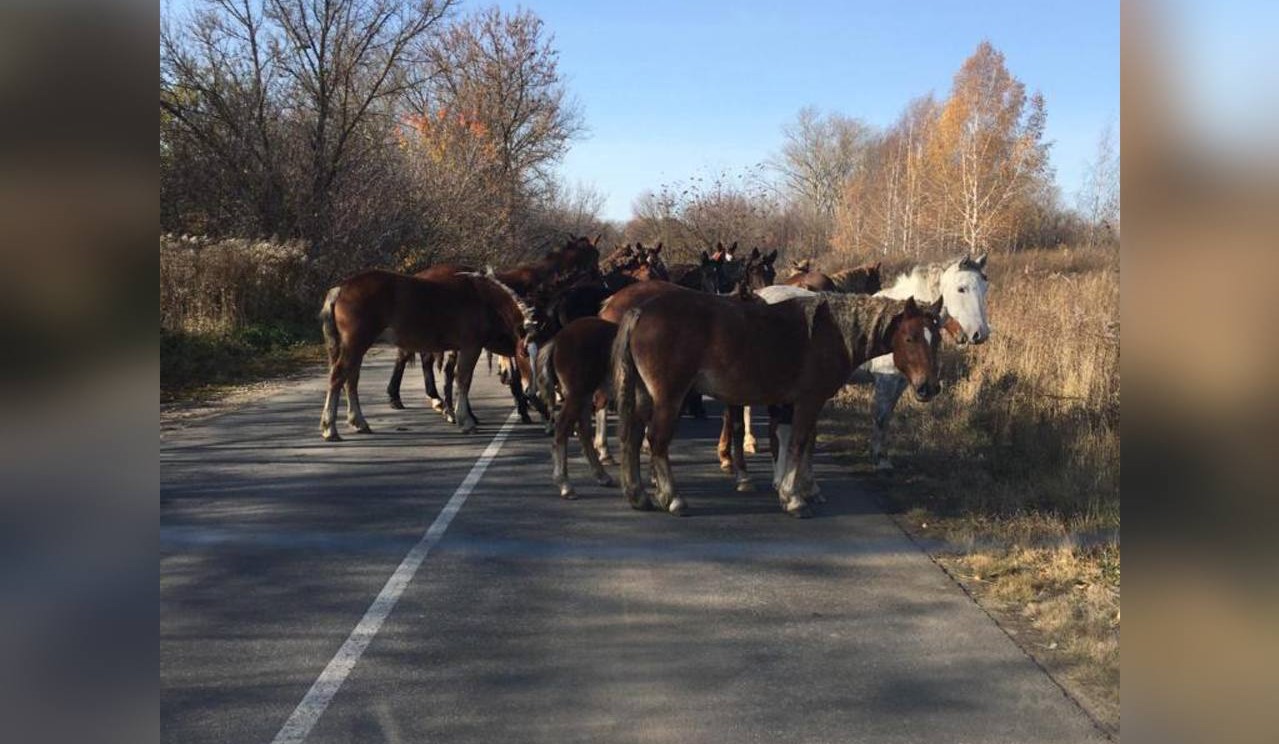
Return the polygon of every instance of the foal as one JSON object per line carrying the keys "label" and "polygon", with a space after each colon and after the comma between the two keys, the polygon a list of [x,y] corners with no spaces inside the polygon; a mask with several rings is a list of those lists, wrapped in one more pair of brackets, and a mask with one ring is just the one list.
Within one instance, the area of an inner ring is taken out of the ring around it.
{"label": "foal", "polygon": [[[668,453],[677,426],[680,401],[694,384],[728,405],[762,404],[794,407],[785,473],[777,490],[784,511],[799,517],[811,513],[807,501],[813,484],[804,470],[812,449],[817,418],[826,401],[845,383],[854,368],[872,356],[890,352],[925,400],[937,392],[936,348],[939,335],[936,317],[909,300],[904,302],[842,295],[805,298],[769,305],[679,290],[664,293],[627,312],[618,330],[613,349],[614,390],[619,410],[619,427],[623,445],[622,482],[624,497],[638,510],[652,507],[639,476],[639,445],[647,425],[659,508],[682,516],[688,506],[675,490]],[[741,458],[740,442],[734,441],[734,458]]]}

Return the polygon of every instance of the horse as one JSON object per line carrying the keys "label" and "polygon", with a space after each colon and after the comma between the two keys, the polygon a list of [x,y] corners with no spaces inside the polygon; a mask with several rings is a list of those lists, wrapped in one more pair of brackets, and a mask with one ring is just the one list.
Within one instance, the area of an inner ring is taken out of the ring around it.
{"label": "horse", "polygon": [[359,405],[358,384],[363,357],[375,341],[388,328],[393,334],[395,345],[404,351],[437,353],[458,351],[458,404],[456,420],[464,434],[475,431],[479,423],[469,405],[469,392],[474,368],[484,348],[506,356],[514,355],[517,342],[524,335],[530,316],[528,308],[511,289],[491,275],[463,274],[431,279],[374,269],[356,275],[328,290],[319,315],[330,362],[329,384],[320,425],[324,440],[339,440],[335,422],[339,397],[344,386],[348,397],[348,424],[357,432],[372,433]]}
{"label": "horse", "polygon": [[[451,379],[452,370],[456,364],[456,352],[450,352],[440,355],[422,352],[420,356],[426,394],[434,409],[441,412],[452,410],[450,390],[445,389],[445,395],[441,396],[436,386],[434,371],[437,362],[444,369],[449,370],[447,379]],[[401,351],[398,355],[386,390],[390,407],[402,411],[405,407],[400,396],[400,390],[405,369],[412,362],[412,353]],[[477,271],[475,267],[463,264],[446,263],[432,266],[415,273],[414,276],[423,279],[439,279],[462,273],[473,273]],[[447,408],[444,401],[447,397]]]}
{"label": "horse", "polygon": [[790,274],[779,283],[785,286],[796,286],[816,292],[832,292],[837,291],[837,287],[828,275],[813,269],[811,259],[805,259],[801,261],[791,261]]}
{"label": "horse", "polygon": [[[597,246],[600,236],[593,240],[571,236],[562,248],[549,251],[538,261],[497,272],[496,278],[523,298],[527,298],[537,287],[566,273],[598,271],[599,253]],[[456,352],[448,352],[442,355],[422,354],[421,359],[427,397],[434,409],[441,412],[447,421],[454,422],[452,393],[456,362]],[[404,409],[400,394],[400,389],[404,372],[413,354],[400,351],[387,387],[387,393],[391,408]],[[513,383],[505,369],[499,369],[499,376],[503,383],[509,386],[522,423],[531,423],[527,410],[528,400],[517,381]],[[415,276],[426,279],[448,276],[465,271],[477,271],[473,267],[455,264],[442,264],[421,270]],[[440,367],[445,379],[443,395],[436,388],[434,370],[436,365]],[[514,365],[525,378],[530,374],[527,365],[512,357]]]}
{"label": "horse", "polygon": [[874,294],[882,289],[881,274],[882,262],[874,262],[838,271],[828,275],[836,291],[855,294]]}
{"label": "horse", "polygon": [[[681,401],[694,384],[728,405],[762,404],[793,407],[786,473],[777,491],[784,512],[801,518],[812,513],[806,499],[811,490],[811,475],[806,476],[818,414],[825,403],[845,383],[853,369],[871,357],[890,352],[912,382],[920,400],[929,400],[937,391],[938,318],[913,302],[845,295],[819,296],[774,304],[747,302],[680,289],[665,292],[626,312],[617,332],[612,352],[613,387],[619,410],[619,431],[623,443],[622,492],[633,509],[649,509],[653,506],[639,477],[639,448],[646,426],[657,487],[656,506],[675,515],[687,513],[687,503],[676,492],[669,460],[669,447],[675,433]],[[739,437],[734,439],[734,460],[744,460]]]}
{"label": "horse", "polygon": [[617,329],[616,324],[598,317],[575,318],[547,341],[538,362],[542,365],[539,393],[544,405],[553,405],[557,387],[563,399],[563,406],[554,420],[552,449],[553,481],[563,499],[576,499],[576,493],[568,477],[567,466],[567,442],[575,427],[585,457],[598,483],[607,486],[613,485],[613,480],[604,469],[597,448],[590,439],[590,421],[593,408],[603,411],[608,397],[609,355]]}
{"label": "horse", "polygon": [[[980,345],[988,341],[991,332],[987,314],[987,296],[989,284],[985,271],[988,256],[984,253],[975,257],[968,255],[945,262],[920,265],[898,276],[892,285],[878,292],[877,296],[899,299],[910,295],[925,301],[942,300],[944,326],[956,343]],[[872,406],[872,434],[870,444],[871,461],[877,471],[888,472],[894,468],[885,451],[887,431],[895,407],[906,387],[906,382],[887,358],[870,359],[854,376],[854,382],[874,384],[874,400]]]}
{"label": "horse", "polygon": [[[967,256],[945,262],[919,265],[898,276],[893,285],[878,292],[876,296],[897,299],[914,297],[926,302],[941,301],[940,314],[944,330],[959,344],[980,344],[988,340],[990,333],[986,302],[988,283],[985,273],[987,254],[975,257]],[[887,428],[896,404],[908,384],[888,357],[882,356],[869,361],[856,370],[849,382],[860,383],[873,383],[875,392],[872,413],[871,460],[877,471],[890,471],[893,466],[884,451]],[[758,293],[766,302],[781,302],[796,296],[795,288],[772,287]]]}

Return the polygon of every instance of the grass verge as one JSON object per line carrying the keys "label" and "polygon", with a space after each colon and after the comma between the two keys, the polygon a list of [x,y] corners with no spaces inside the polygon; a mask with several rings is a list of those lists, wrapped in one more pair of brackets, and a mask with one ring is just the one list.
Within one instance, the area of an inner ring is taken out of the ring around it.
{"label": "grass verge", "polygon": [[210,401],[220,397],[239,385],[287,375],[325,361],[324,347],[316,329],[281,325],[251,325],[226,333],[193,333],[161,330],[161,404]]}

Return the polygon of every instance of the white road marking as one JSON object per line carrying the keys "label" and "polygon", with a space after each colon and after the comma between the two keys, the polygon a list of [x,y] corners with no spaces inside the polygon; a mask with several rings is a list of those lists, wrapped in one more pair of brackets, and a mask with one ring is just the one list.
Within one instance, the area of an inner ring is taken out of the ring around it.
{"label": "white road marking", "polygon": [[471,470],[422,537],[403,559],[361,619],[274,738],[273,744],[300,744],[305,740],[392,610],[432,548],[437,544],[507,439],[518,417],[514,410],[475,463]]}

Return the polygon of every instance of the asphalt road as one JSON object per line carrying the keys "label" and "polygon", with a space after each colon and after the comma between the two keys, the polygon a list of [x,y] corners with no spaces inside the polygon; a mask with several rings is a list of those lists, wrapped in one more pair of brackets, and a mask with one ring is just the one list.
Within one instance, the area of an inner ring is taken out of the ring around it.
{"label": "asphalt road", "polygon": [[[809,521],[786,517],[765,485],[765,453],[751,459],[760,491],[740,495],[715,463],[717,422],[681,421],[673,468],[692,511],[686,518],[630,510],[617,489],[595,486],[573,443],[569,465],[581,498],[559,500],[550,481],[549,441],[538,426],[504,426],[512,405],[495,378],[478,371],[474,400],[481,432],[466,437],[424,406],[417,369],[405,376],[406,411],[394,411],[381,400],[391,356],[371,355],[363,375],[365,413],[376,433],[325,444],[318,433],[324,381],[318,374],[235,411],[164,432],[161,443],[161,731],[169,742],[373,741],[638,742],[1078,742],[1104,739],[1071,700],[847,478],[818,458],[827,504]],[[476,463],[487,449],[492,461],[482,473]]]}

